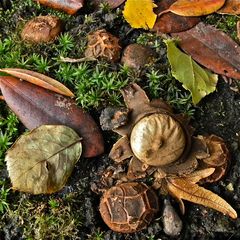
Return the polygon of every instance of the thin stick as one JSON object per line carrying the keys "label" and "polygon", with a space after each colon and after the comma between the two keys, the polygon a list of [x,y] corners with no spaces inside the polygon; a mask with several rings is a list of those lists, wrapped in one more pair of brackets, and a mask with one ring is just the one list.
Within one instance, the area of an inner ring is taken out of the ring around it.
{"label": "thin stick", "polygon": [[87,61],[95,61],[98,59],[91,57],[86,57],[78,59],[70,58],[68,58],[60,57],[60,61],[63,62],[75,63]]}

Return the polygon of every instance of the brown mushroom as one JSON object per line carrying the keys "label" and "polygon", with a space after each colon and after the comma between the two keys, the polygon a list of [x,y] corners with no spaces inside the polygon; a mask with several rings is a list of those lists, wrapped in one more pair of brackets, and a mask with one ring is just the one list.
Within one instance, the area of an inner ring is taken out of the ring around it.
{"label": "brown mushroom", "polygon": [[130,233],[142,230],[148,225],[153,218],[155,213],[159,210],[158,202],[158,198],[153,190],[146,185],[142,183],[130,182],[132,183],[123,183],[115,186],[106,191],[103,196],[100,203],[100,213],[105,223],[114,231],[124,233]]}
{"label": "brown mushroom", "polygon": [[58,17],[48,15],[50,16],[39,16],[27,22],[22,31],[21,36],[23,40],[29,42],[38,44],[43,43],[48,43],[54,41],[56,38],[60,33],[62,29],[62,23],[60,19]]}

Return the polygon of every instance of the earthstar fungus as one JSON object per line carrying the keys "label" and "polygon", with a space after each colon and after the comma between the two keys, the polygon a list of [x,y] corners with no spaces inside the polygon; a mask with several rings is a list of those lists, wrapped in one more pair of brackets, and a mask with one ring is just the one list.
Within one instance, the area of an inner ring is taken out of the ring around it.
{"label": "earthstar fungus", "polygon": [[[182,214],[185,210],[183,199],[215,209],[233,218],[237,218],[237,213],[227,202],[217,195],[210,191],[197,185],[197,183],[214,182],[220,179],[225,173],[229,160],[229,152],[223,140],[219,137],[214,135],[206,136],[193,136],[193,129],[189,124],[189,119],[185,116],[181,114],[174,114],[170,106],[162,100],[158,99],[150,101],[143,89],[136,84],[132,84],[121,91],[129,112],[127,124],[118,126],[112,130],[116,132],[122,136],[113,146],[110,152],[109,157],[119,164],[128,164],[126,173],[117,182],[128,182],[150,176],[154,179],[152,187],[164,194],[169,194],[175,198],[179,203]],[[112,221],[107,225],[114,230]],[[113,173],[110,177],[115,175]]]}

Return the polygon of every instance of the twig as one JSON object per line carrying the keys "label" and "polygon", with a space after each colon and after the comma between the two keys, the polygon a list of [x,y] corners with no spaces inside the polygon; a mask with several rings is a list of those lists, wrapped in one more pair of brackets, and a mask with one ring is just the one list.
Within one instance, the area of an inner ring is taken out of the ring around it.
{"label": "twig", "polygon": [[65,58],[61,56],[60,57],[60,61],[62,62],[75,63],[87,61],[97,61],[97,59],[93,57],[86,57],[77,59],[71,58]]}

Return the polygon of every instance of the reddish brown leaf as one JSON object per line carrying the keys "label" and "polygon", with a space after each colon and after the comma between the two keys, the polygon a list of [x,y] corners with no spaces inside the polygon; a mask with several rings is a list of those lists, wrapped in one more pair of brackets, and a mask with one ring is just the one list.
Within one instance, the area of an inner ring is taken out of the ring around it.
{"label": "reddish brown leaf", "polygon": [[0,69],[0,72],[3,72],[13,76],[29,82],[39,86],[50,90],[61,94],[66,96],[73,97],[74,95],[69,89],[59,82],[54,79],[42,74],[32,71],[24,69],[12,68],[3,68],[5,69]]}
{"label": "reddish brown leaf", "polygon": [[3,95],[8,105],[19,118],[25,126],[31,130],[41,125],[48,124],[65,125],[74,129],[83,139],[83,156],[88,157],[92,157],[100,154],[104,151],[102,135],[98,127],[90,115],[77,106],[74,100],[70,98],[50,91],[25,81],[19,81],[18,78],[5,76],[0,78],[0,87]]}
{"label": "reddish brown leaf", "polygon": [[83,7],[84,0],[34,0],[42,4],[51,8],[53,8],[57,10],[65,11],[67,13],[72,15],[76,13],[79,9]]}
{"label": "reddish brown leaf", "polygon": [[177,0],[176,2],[171,5],[168,9],[160,13],[159,15],[163,14],[167,12],[172,12],[179,15],[184,16],[198,16],[207,15],[212,13],[216,11],[222,7],[225,2],[225,0],[190,0],[192,1],[186,0]]}
{"label": "reddish brown leaf", "polygon": [[232,78],[240,79],[240,46],[235,42],[226,34],[209,25],[205,25],[204,23],[200,23],[193,28],[184,32],[177,33],[173,33],[172,36],[180,38],[179,46],[195,60],[202,65],[216,73],[225,75]]}
{"label": "reddish brown leaf", "polygon": [[216,12],[218,13],[223,14],[231,14],[236,15],[240,14],[240,1],[238,0],[226,0],[224,6],[220,9]]}
{"label": "reddish brown leaf", "polygon": [[[158,33],[168,33],[179,32],[187,30],[191,28],[201,21],[199,17],[185,17],[177,15],[173,13],[169,12],[158,17],[153,28],[153,31],[155,31]],[[158,7],[153,10],[157,14],[169,8],[176,0],[166,0],[159,3],[158,2]]]}

